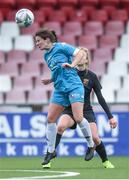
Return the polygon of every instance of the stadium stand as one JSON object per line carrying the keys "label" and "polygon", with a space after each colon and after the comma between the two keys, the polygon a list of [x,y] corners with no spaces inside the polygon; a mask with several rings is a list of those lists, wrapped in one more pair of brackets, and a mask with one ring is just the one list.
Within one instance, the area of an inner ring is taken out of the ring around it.
{"label": "stadium stand", "polygon": [[[43,54],[35,48],[33,37],[34,33],[41,27],[47,27],[56,31],[59,39],[59,41],[67,42],[76,46],[82,46],[86,47],[90,50],[92,58],[90,68],[97,73],[101,81],[103,88],[103,93],[107,101],[107,102],[116,104],[123,103],[129,103],[129,58],[128,54],[129,44],[129,0],[25,0],[27,1],[19,0],[0,0],[0,77],[4,75],[9,75],[11,85],[10,87],[10,91],[4,94],[0,92],[0,104],[14,104],[14,106],[19,104],[23,105],[27,103],[29,108],[29,104],[45,104],[42,108],[43,110],[47,109],[47,105],[53,88],[52,84],[45,86],[40,82],[42,78],[50,77],[50,72],[42,58]],[[20,7],[28,8],[32,10],[35,16],[35,21],[33,25],[27,28],[19,28],[14,21],[15,14]],[[93,95],[93,102],[97,102],[96,98]]]}

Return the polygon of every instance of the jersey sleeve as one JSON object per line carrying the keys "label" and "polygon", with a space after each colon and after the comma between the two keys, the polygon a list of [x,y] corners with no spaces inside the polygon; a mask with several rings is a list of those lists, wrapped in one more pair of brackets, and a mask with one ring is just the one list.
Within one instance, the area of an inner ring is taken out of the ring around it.
{"label": "jersey sleeve", "polygon": [[61,43],[62,47],[62,49],[65,53],[66,54],[70,56],[74,56],[79,52],[79,48],[77,48],[69,44],[65,43]]}
{"label": "jersey sleeve", "polygon": [[94,84],[93,88],[95,92],[98,91],[99,91],[103,88],[102,87],[98,78],[94,73],[94,75],[93,80]]}

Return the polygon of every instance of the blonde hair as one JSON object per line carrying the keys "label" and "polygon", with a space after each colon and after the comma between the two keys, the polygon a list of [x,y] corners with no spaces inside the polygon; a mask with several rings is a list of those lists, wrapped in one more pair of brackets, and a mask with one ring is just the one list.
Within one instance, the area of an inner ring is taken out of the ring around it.
{"label": "blonde hair", "polygon": [[83,57],[82,58],[81,62],[77,65],[78,68],[83,67],[84,69],[88,69],[91,61],[90,53],[88,49],[83,47],[79,47],[79,49],[83,50],[85,52]]}

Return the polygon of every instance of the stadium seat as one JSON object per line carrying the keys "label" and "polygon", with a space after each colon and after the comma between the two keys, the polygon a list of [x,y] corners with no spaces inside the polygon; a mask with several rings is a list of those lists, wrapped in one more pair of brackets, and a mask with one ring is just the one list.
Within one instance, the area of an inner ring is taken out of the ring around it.
{"label": "stadium seat", "polygon": [[81,7],[81,11],[85,11],[84,12],[89,19],[91,15],[96,9],[94,6],[90,5],[91,6],[83,6]]}
{"label": "stadium seat", "polygon": [[35,35],[35,34],[37,31],[37,29],[38,31],[40,27],[38,23],[36,22],[34,23],[30,26],[26,28],[22,27],[24,28],[21,28],[21,34],[26,35],[28,34],[29,36],[29,34],[34,35]]}
{"label": "stadium seat", "polygon": [[31,77],[36,77],[40,75],[41,74],[39,64],[36,63],[31,61],[31,62],[24,63],[21,70],[21,75],[23,75]]}
{"label": "stadium seat", "polygon": [[110,14],[114,11],[115,11],[118,9],[114,6],[110,5],[106,5],[102,7],[103,10],[107,12],[108,18],[110,18]]}
{"label": "stadium seat", "polygon": [[0,12],[0,24],[3,22],[4,18],[2,12]]}
{"label": "stadium seat", "polygon": [[128,67],[127,69],[127,63],[125,62],[121,63],[121,61],[110,61],[110,63],[108,65],[107,70],[108,74],[111,74],[115,76],[115,75],[120,76],[128,75],[127,74],[128,70],[127,72]]}
{"label": "stadium seat", "polygon": [[11,90],[12,88],[12,84],[11,79],[9,75],[0,75],[0,92],[7,92]]}
{"label": "stadium seat", "polygon": [[93,50],[97,48],[97,38],[95,36],[83,35],[79,37],[79,43],[78,43],[80,47],[85,47],[89,49],[89,50]]}
{"label": "stadium seat", "polygon": [[119,6],[120,0],[99,0],[100,6],[103,6],[101,7],[106,6],[108,5],[109,7],[109,5],[117,7]]}
{"label": "stadium seat", "polygon": [[21,64],[25,63],[27,58],[26,57],[26,53],[24,51],[16,50],[11,50],[13,51],[8,52],[7,57],[7,62],[11,62],[9,63],[13,62],[11,63]]}
{"label": "stadium seat", "polygon": [[5,63],[5,55],[3,51],[0,51],[0,65],[4,63]]}
{"label": "stadium seat", "polygon": [[59,5],[60,7],[67,6],[74,6],[74,7],[78,4],[78,0],[66,0],[68,1],[64,0],[58,0]]}
{"label": "stadium seat", "polygon": [[129,76],[127,75],[128,76],[124,76],[123,79],[123,89],[125,89],[129,91]]}
{"label": "stadium seat", "polygon": [[[3,92],[2,94],[0,91],[0,104],[3,104],[4,102]],[[1,110],[0,108],[0,112],[3,112]],[[6,108],[6,110],[7,110],[7,109]]]}
{"label": "stadium seat", "polygon": [[87,19],[88,21],[88,17],[87,14],[83,11],[85,10],[78,10],[74,11],[72,14],[72,11],[69,17],[70,21],[77,21],[81,23],[82,24],[86,23]]}
{"label": "stadium seat", "polygon": [[39,26],[42,26],[46,19],[45,20],[46,16],[45,18],[45,13],[42,12],[44,11],[38,10],[33,10],[34,15],[35,19],[35,23],[38,23]]}
{"label": "stadium seat", "polygon": [[8,36],[13,38],[19,36],[20,32],[18,25],[14,22],[12,21],[13,22],[9,21],[11,22],[7,21],[9,22],[2,22],[1,27],[1,35],[4,36]]}
{"label": "stadium seat", "polygon": [[68,35],[62,35],[58,37],[59,41],[67,43],[72,45],[76,45],[77,43],[76,42],[76,38],[74,36]]}
{"label": "stadium seat", "polygon": [[29,8],[30,9],[34,9],[37,3],[36,0],[25,0],[27,1],[19,0],[15,0],[17,8],[20,9],[22,7]]}
{"label": "stadium seat", "polygon": [[79,0],[80,7],[81,6],[97,6],[99,1],[100,0]]}
{"label": "stadium seat", "polygon": [[43,25],[44,28],[47,28],[55,31],[57,35],[61,35],[62,33],[61,25],[58,21],[52,22],[54,21],[50,22],[45,22]]}
{"label": "stadium seat", "polygon": [[[113,90],[106,88],[102,87],[102,94],[104,98],[107,103],[114,103],[115,101],[115,94]],[[98,102],[96,95],[94,95],[93,103],[94,101],[95,103]],[[100,111],[99,110],[99,112],[100,112]]]}
{"label": "stadium seat", "polygon": [[101,36],[103,33],[103,26],[101,22],[97,21],[89,21],[85,24],[84,29],[84,34],[87,35],[92,35],[93,37],[93,35],[97,36]]}
{"label": "stadium seat", "polygon": [[26,52],[29,52],[33,50],[34,48],[34,44],[33,37],[30,35],[19,35],[21,36],[17,36],[15,39],[14,44],[14,49],[17,50],[22,50]]}
{"label": "stadium seat", "polygon": [[105,63],[101,61],[92,61],[90,65],[90,69],[94,72],[99,76],[103,76],[101,75],[105,74],[105,70],[106,66],[105,68]]}
{"label": "stadium seat", "polygon": [[121,37],[120,42],[120,46],[121,48],[125,48],[129,49],[129,34],[123,34]]}
{"label": "stadium seat", "polygon": [[8,92],[7,91],[5,98],[5,104],[19,104],[17,105],[21,104],[25,104],[26,103],[26,99],[25,94],[23,91],[13,90]]}
{"label": "stadium seat", "polygon": [[106,48],[97,48],[99,49],[95,49],[93,55],[93,60],[95,61],[99,61],[107,63],[112,59],[112,51],[110,49]]}
{"label": "stadium seat", "polygon": [[3,8],[8,8],[6,7],[11,8],[15,6],[15,0],[0,0],[0,7]]}
{"label": "stadium seat", "polygon": [[13,88],[16,90],[23,91],[28,91],[33,89],[32,78],[25,75],[23,75],[21,76],[15,77],[14,80],[14,84]]}
{"label": "stadium seat", "polygon": [[116,10],[111,12],[110,16],[111,20],[115,20],[122,21],[126,23],[128,20],[128,14],[126,10],[122,9],[118,10]]}
{"label": "stadium seat", "polygon": [[52,21],[57,21],[62,24],[60,25],[63,25],[66,21],[66,17],[64,12],[60,10],[55,10],[57,11],[53,11],[53,13],[49,15],[49,19],[47,20]]}
{"label": "stadium seat", "polygon": [[36,90],[32,90],[30,92],[29,90],[28,99],[27,103],[30,104],[43,104],[46,103],[44,104],[48,103],[48,101],[47,92],[43,89],[38,89],[40,90],[37,89]]}
{"label": "stadium seat", "polygon": [[63,32],[64,35],[68,35],[66,34],[73,36],[78,36],[82,35],[82,27],[80,22],[72,21],[68,21],[70,22],[66,22],[64,25]]}
{"label": "stadium seat", "polygon": [[9,21],[14,21],[15,18],[14,18],[17,11],[18,10],[14,10],[10,9],[9,10],[5,15],[6,20]]}
{"label": "stadium seat", "polygon": [[113,50],[119,46],[119,40],[117,36],[111,35],[106,34],[106,35],[101,36],[99,40],[99,47],[102,48],[108,48]]}
{"label": "stadium seat", "polygon": [[122,48],[117,48],[114,53],[114,59],[117,61],[121,61],[119,62],[123,63],[121,62],[126,63],[124,62],[128,63],[129,63],[129,55],[127,50],[128,49],[124,47]]}
{"label": "stadium seat", "polygon": [[[45,19],[45,21],[48,21],[50,15],[53,14],[54,8],[53,10],[52,6],[41,6],[43,7],[38,7],[40,8],[36,11],[42,12],[44,17],[42,18]],[[37,16],[37,18],[38,18],[38,17]]]}
{"label": "stadium seat", "polygon": [[74,13],[75,15],[75,8],[72,6],[61,6],[60,9],[65,15],[66,19],[69,20],[70,20],[70,18]]}
{"label": "stadium seat", "polygon": [[128,35],[129,33],[129,21],[126,26],[126,31]]}
{"label": "stadium seat", "polygon": [[45,6],[49,6],[53,7],[57,4],[57,0],[37,0],[36,2],[37,8],[44,7]]}
{"label": "stadium seat", "polygon": [[28,61],[32,61],[35,62],[38,61],[36,62],[40,64],[43,63],[44,64],[42,57],[43,56],[43,52],[38,49],[35,49],[29,53],[28,56]]}
{"label": "stadium seat", "polygon": [[106,11],[102,9],[98,10],[95,10],[92,12],[90,16],[90,20],[95,21],[99,21],[103,23],[107,22],[108,20],[108,15]]}
{"label": "stadium seat", "polygon": [[113,77],[112,73],[110,76],[110,74],[106,74],[104,75],[103,75],[101,79],[101,84],[103,88],[104,86],[105,90],[106,88],[112,90],[119,90],[117,89],[121,88],[121,81],[120,77],[116,75],[117,76],[114,75]]}
{"label": "stadium seat", "polygon": [[105,33],[109,35],[113,35],[120,36],[124,33],[124,22],[122,21],[115,21],[111,20],[113,21],[108,21],[105,26]]}
{"label": "stadium seat", "polygon": [[128,7],[129,7],[129,0],[120,0],[120,5],[125,8]]}
{"label": "stadium seat", "polygon": [[119,103],[129,103],[129,90],[125,89],[119,89],[117,92],[117,97],[116,102]]}
{"label": "stadium seat", "polygon": [[18,67],[16,63],[8,62],[9,63],[5,63],[1,65],[0,70],[0,75],[9,75],[11,77],[15,77],[19,75],[19,71]]}

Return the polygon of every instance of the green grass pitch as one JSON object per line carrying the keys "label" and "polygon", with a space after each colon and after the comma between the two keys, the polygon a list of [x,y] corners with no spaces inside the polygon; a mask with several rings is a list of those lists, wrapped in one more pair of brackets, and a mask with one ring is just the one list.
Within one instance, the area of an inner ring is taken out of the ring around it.
{"label": "green grass pitch", "polygon": [[[115,165],[115,169],[104,169],[100,159],[97,157],[88,162],[84,161],[83,157],[70,157],[64,158],[60,157],[53,160],[51,165],[52,165],[51,169],[47,170],[42,169],[41,164],[41,162],[42,158],[36,157],[38,158],[32,157],[28,157],[26,158],[0,158],[0,179],[13,178],[15,177],[16,179],[24,177],[32,177],[37,180],[39,176],[49,176],[50,179],[52,177],[51,176],[56,174],[58,177],[58,172],[55,171],[67,171],[76,172],[80,173],[80,174],[76,176],[56,178],[54,179],[106,179],[129,179],[129,157],[109,157],[109,160]],[[24,170],[28,170],[29,171],[24,171]]]}

